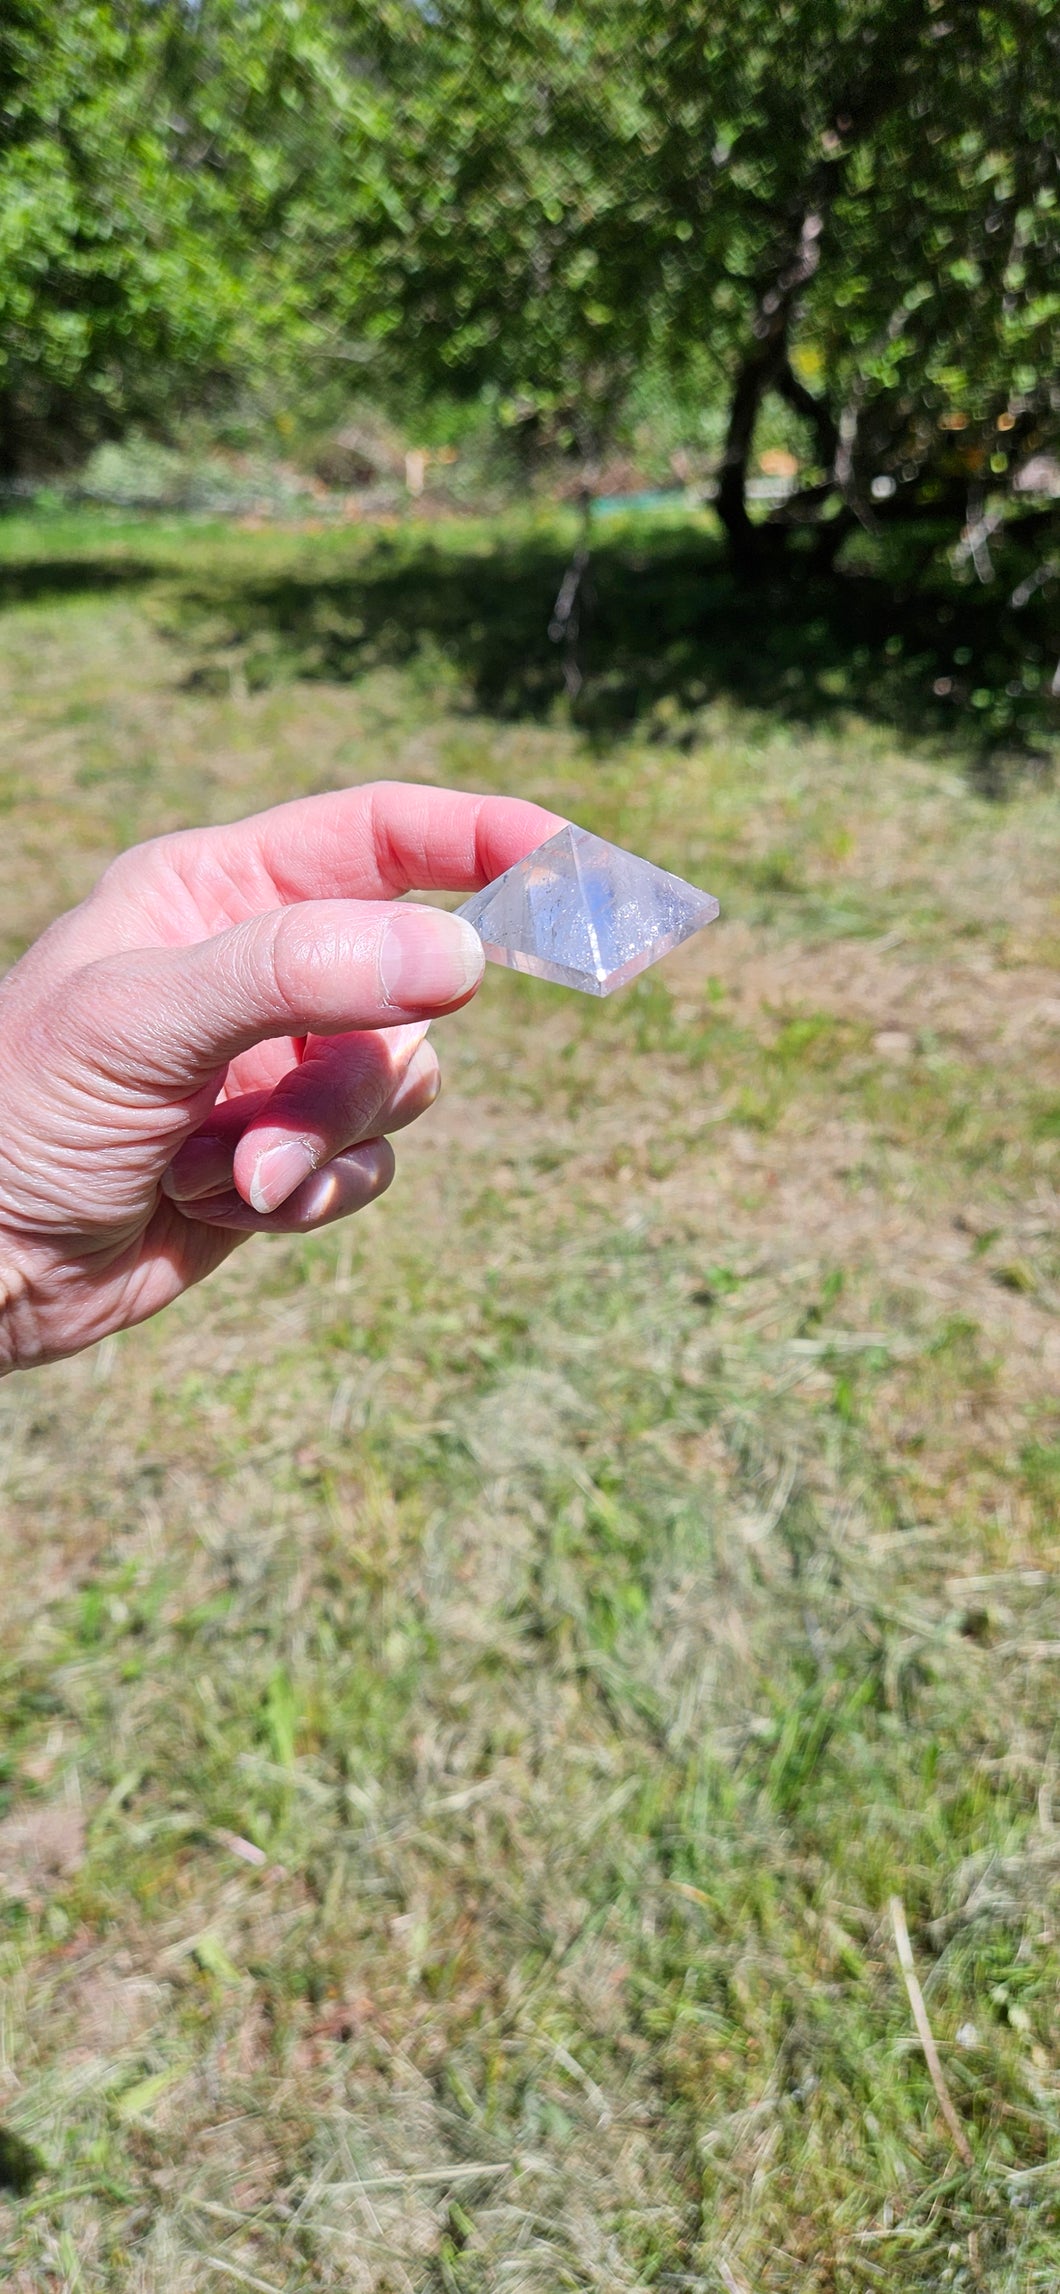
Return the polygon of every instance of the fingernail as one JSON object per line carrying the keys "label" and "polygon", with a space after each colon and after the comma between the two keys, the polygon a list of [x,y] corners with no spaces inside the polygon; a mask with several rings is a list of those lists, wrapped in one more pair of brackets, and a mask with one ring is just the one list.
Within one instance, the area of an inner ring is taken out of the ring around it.
{"label": "fingernail", "polygon": [[173,1162],[163,1174],[160,1182],[163,1193],[177,1203],[194,1200],[216,1193],[230,1183],[232,1162],[232,1143],[208,1134],[200,1133],[191,1137],[179,1151]]}
{"label": "fingernail", "polygon": [[314,1149],[304,1140],[285,1142],[266,1150],[260,1155],[254,1167],[249,1192],[250,1206],[259,1213],[271,1213],[280,1207],[289,1197],[316,1169],[317,1158]]}
{"label": "fingernail", "polygon": [[460,917],[429,908],[414,906],[396,909],[387,925],[380,949],[379,970],[384,997],[389,1004],[407,1009],[445,1007],[469,993],[480,982],[484,967],[483,945],[473,927]]}

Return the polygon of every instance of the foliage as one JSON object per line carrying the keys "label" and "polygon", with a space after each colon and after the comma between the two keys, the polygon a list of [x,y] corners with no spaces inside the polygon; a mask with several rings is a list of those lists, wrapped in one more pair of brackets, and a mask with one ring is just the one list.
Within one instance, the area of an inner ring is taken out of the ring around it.
{"label": "foliage", "polygon": [[117,432],[135,416],[169,428],[182,407],[209,405],[220,383],[264,372],[279,357],[289,378],[298,351],[312,269],[303,236],[305,187],[320,189],[319,154],[331,148],[335,120],[372,114],[358,83],[339,72],[315,6],[274,0],[217,0],[205,9],[163,0],[12,0],[0,26],[0,453],[4,475],[44,459],[71,461],[95,435]]}
{"label": "foliage", "polygon": [[113,425],[138,400],[158,407],[189,373],[202,380],[224,337],[233,287],[215,247],[197,224],[191,177],[171,166],[153,95],[159,36],[146,11],[123,11],[92,0],[11,0],[0,24],[0,459],[6,475],[44,448],[69,456],[92,427]]}
{"label": "foliage", "polygon": [[1060,14],[1053,0],[1004,0],[945,13],[930,0],[787,0],[787,4],[652,6],[590,0],[557,9],[539,0],[441,0],[434,9],[372,11],[377,66],[392,95],[391,204],[365,217],[378,330],[439,382],[497,389],[509,419],[593,454],[633,376],[660,358],[677,371],[706,354],[731,398],[719,503],[735,546],[751,547],[744,485],[762,396],[779,391],[809,427],[803,460],[812,484],[782,516],[789,523],[840,509],[828,541],[933,494],[963,523],[970,493],[1003,483],[1013,462],[1056,437],[1058,200],[1055,89],[1060,62]]}
{"label": "foliage", "polygon": [[[220,379],[253,378],[265,395],[334,388],[343,376],[419,403],[484,393],[525,451],[559,444],[591,474],[594,459],[653,374],[686,393],[727,401],[717,503],[738,561],[757,564],[770,539],[809,531],[823,563],[852,535],[933,511],[967,575],[992,581],[991,537],[1011,509],[1014,477],[1060,442],[1057,133],[1058,0],[998,0],[945,12],[939,0],[656,1],[442,0],[427,10],[396,0],[216,0],[205,10],[174,0],[18,0],[0,35],[5,124],[0,149],[2,403],[10,468],[36,432],[89,429],[208,398]],[[761,528],[751,524],[746,487],[764,401],[773,396],[795,421],[802,484]],[[1036,509],[1025,527],[1035,552],[1016,590],[1049,584],[1052,512]]]}

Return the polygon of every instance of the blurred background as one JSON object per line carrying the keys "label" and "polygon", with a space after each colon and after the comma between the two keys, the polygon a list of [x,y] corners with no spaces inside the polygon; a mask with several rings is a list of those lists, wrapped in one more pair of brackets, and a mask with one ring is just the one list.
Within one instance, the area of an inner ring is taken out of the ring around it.
{"label": "blurred background", "polygon": [[492,971],[474,1007],[436,1029],[447,1094],[403,1145],[394,1193],[346,1231],[249,1250],[157,1324],[0,1390],[0,2259],[15,2288],[465,2294],[677,2288],[720,2294],[1055,2288],[1060,2277],[1059,1760],[1058,709],[1060,702],[1060,11],[1053,0],[712,1],[382,0],[6,0],[0,40],[0,961],[7,962],[136,838],[381,774],[532,795],[717,893],[723,921],[605,1006]]}

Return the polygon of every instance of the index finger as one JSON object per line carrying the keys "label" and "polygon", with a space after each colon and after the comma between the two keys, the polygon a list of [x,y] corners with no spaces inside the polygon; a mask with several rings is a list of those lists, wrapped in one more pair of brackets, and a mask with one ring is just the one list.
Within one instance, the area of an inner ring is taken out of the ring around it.
{"label": "index finger", "polygon": [[394,782],[379,782],[288,803],[223,827],[178,833],[154,847],[158,860],[202,900],[213,879],[226,916],[234,920],[263,908],[309,900],[338,898],[389,899],[411,889],[473,890],[491,881],[565,825],[559,815],[521,799]]}

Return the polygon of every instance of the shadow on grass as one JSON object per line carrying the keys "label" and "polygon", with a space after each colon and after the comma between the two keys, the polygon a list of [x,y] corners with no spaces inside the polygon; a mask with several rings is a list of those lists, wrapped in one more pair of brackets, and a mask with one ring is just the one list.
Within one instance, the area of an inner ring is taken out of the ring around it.
{"label": "shadow on grass", "polygon": [[76,556],[68,558],[36,558],[15,562],[0,562],[0,610],[83,594],[129,588],[142,585],[156,577],[157,567],[148,561],[122,557],[103,559]]}
{"label": "shadow on grass", "polygon": [[[990,585],[954,582],[943,555],[949,536],[924,529],[869,551],[843,573],[822,575],[798,552],[759,584],[741,584],[701,526],[597,530],[580,605],[581,632],[574,657],[581,684],[570,705],[575,723],[601,745],[637,725],[662,737],[693,740],[695,710],[720,697],[807,726],[824,726],[852,709],[914,738],[941,736],[975,766],[985,788],[1004,786],[1006,757],[1045,760],[1059,715],[1050,691],[1057,650],[1056,605],[1060,576],[1036,584],[1020,608],[1010,601],[1028,574],[1027,560],[1010,545]],[[498,535],[491,546],[451,525],[442,535],[413,525],[363,541],[343,564],[331,547],[261,571],[203,559],[192,574],[132,557],[45,559],[0,568],[0,603],[165,579],[168,621],[198,656],[193,682],[223,687],[236,672],[255,687],[289,675],[353,681],[371,669],[440,656],[460,678],[474,708],[504,717],[545,716],[564,692],[564,657],[548,631],[566,559],[556,534]]]}
{"label": "shadow on grass", "polygon": [[[986,588],[906,575],[901,564],[821,578],[803,560],[755,587],[742,586],[699,530],[662,530],[631,538],[628,532],[594,543],[576,658],[582,684],[571,705],[575,722],[601,742],[643,721],[680,738],[681,720],[719,696],[812,726],[853,708],[911,735],[942,734],[980,760],[1005,750],[1033,753],[1055,727],[1048,587],[1041,588],[1021,613],[1008,604],[1010,580]],[[439,542],[410,529],[407,535],[381,537],[353,568],[332,573],[307,567],[258,578],[221,578],[183,587],[180,609],[185,634],[210,633],[209,664],[222,671],[226,652],[254,685],[288,673],[347,681],[377,666],[405,664],[433,648],[462,676],[475,707],[501,716],[545,715],[563,691],[563,664],[548,627],[565,562],[550,536],[502,542],[489,551]]]}

